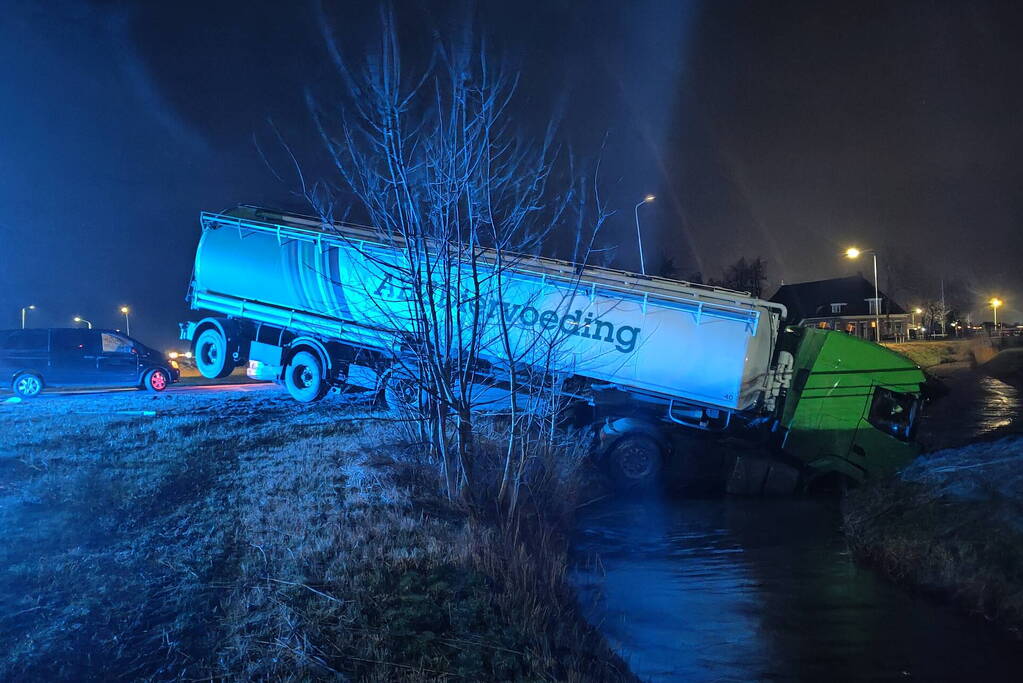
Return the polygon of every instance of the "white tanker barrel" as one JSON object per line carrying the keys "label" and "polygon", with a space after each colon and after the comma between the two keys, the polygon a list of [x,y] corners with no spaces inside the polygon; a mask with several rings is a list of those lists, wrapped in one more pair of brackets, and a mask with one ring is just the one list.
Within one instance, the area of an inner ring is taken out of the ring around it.
{"label": "white tanker barrel", "polygon": [[[756,299],[713,292],[596,269],[586,269],[580,279],[565,276],[559,261],[537,259],[503,274],[499,292],[494,278],[487,279],[480,297],[466,297],[466,303],[479,300],[484,320],[481,355],[498,362],[508,363],[501,330],[507,330],[515,362],[571,373],[645,392],[731,410],[751,408],[765,387],[777,333],[778,307]],[[204,230],[197,249],[191,307],[283,326],[357,344],[393,349],[401,333],[411,331],[410,291],[376,262],[398,262],[401,252],[387,246],[353,242],[338,235],[295,225],[262,224],[258,221],[203,214]]]}

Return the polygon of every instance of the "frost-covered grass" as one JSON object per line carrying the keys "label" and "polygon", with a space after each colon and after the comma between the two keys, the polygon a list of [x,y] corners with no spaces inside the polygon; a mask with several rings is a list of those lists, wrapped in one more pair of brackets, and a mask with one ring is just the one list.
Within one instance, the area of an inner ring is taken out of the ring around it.
{"label": "frost-covered grass", "polygon": [[846,531],[855,553],[896,579],[950,597],[972,611],[999,622],[1023,638],[1023,437],[1013,436],[1004,439],[940,451],[919,458],[896,478],[872,485],[853,493],[846,502]]}
{"label": "frost-covered grass", "polygon": [[557,529],[512,538],[492,526],[472,521],[438,497],[434,470],[382,415],[334,400],[303,407],[272,390],[201,395],[127,393],[0,404],[0,630],[0,680],[109,679],[305,679],[416,680],[446,678],[489,679],[614,679],[630,677],[597,635],[580,618],[564,582],[565,554]]}

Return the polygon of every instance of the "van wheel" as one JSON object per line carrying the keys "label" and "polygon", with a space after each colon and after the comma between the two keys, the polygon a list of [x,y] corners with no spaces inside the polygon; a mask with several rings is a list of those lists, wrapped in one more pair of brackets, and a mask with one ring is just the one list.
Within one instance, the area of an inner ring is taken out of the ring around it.
{"label": "van wheel", "polygon": [[628,490],[648,487],[657,481],[663,464],[663,452],[661,446],[652,438],[644,434],[628,434],[615,441],[606,457],[609,473],[618,488]]}
{"label": "van wheel", "polygon": [[324,396],[328,388],[320,361],[314,354],[307,351],[299,351],[293,355],[284,371],[284,383],[290,395],[297,401],[305,403],[317,401]]}
{"label": "van wheel", "polygon": [[143,380],[143,388],[152,393],[158,393],[164,391],[170,383],[168,375],[164,370],[158,369],[153,369],[146,373]]}
{"label": "van wheel", "polygon": [[225,378],[233,372],[233,364],[228,364],[227,341],[218,329],[210,328],[201,333],[196,341],[194,357],[197,369],[205,378]]}
{"label": "van wheel", "polygon": [[31,398],[40,394],[43,387],[43,383],[42,379],[39,375],[32,373],[23,373],[16,376],[12,383],[12,389],[17,396],[24,398]]}

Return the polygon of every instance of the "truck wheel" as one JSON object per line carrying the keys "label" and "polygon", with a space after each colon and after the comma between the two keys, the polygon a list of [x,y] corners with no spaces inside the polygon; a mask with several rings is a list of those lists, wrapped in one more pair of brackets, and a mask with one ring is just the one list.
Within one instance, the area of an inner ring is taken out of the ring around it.
{"label": "truck wheel", "polygon": [[421,391],[417,381],[404,370],[396,370],[389,373],[385,379],[382,394],[384,403],[387,409],[393,413],[409,412],[410,411],[417,412],[421,404]]}
{"label": "truck wheel", "polygon": [[25,372],[20,374],[15,377],[12,383],[12,389],[17,396],[24,398],[31,398],[40,394],[43,387],[43,382],[41,377],[34,373]]}
{"label": "truck wheel", "polygon": [[314,354],[307,351],[299,351],[293,355],[286,368],[284,374],[285,385],[290,395],[297,401],[305,403],[317,401],[324,396],[328,388],[320,361]]}
{"label": "truck wheel", "polygon": [[644,434],[628,434],[615,441],[606,457],[609,472],[615,484],[618,488],[627,490],[646,487],[656,482],[663,465],[663,453],[660,445],[652,438]]}
{"label": "truck wheel", "polygon": [[228,363],[227,341],[218,329],[211,328],[202,332],[196,341],[194,358],[197,368],[205,378],[222,378],[230,375],[233,370],[233,365]]}
{"label": "truck wheel", "polygon": [[163,369],[152,369],[144,376],[142,385],[144,389],[152,393],[158,393],[164,391],[170,383],[168,375]]}

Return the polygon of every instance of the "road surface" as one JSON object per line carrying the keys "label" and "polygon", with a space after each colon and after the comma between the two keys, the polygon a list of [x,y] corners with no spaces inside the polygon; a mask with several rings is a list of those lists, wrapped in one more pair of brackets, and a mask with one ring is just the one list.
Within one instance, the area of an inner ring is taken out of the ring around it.
{"label": "road surface", "polygon": [[[284,388],[274,383],[264,382],[248,382],[244,383],[180,384],[173,385],[163,392],[151,396],[198,396],[216,393],[260,393],[285,392]],[[112,396],[135,393],[145,395],[145,392],[133,387],[101,388],[82,388],[74,388],[45,390],[40,396],[29,400],[38,401],[96,398],[106,395]],[[2,392],[0,396],[0,403],[16,403],[22,400],[8,392]]]}

